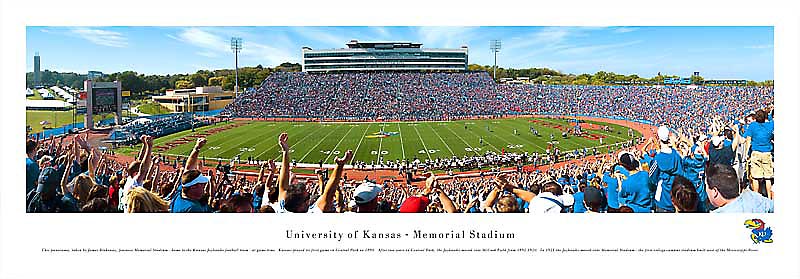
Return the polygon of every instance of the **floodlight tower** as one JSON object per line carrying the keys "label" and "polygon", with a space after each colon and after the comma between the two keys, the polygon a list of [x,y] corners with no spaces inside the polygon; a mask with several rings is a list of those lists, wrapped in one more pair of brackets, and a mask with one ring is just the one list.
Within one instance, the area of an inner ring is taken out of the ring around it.
{"label": "floodlight tower", "polygon": [[490,46],[490,50],[494,53],[494,63],[493,78],[496,80],[497,58],[497,53],[500,51],[501,47],[501,41],[497,39],[493,40],[491,40],[489,46]]}
{"label": "floodlight tower", "polygon": [[238,88],[239,90],[238,81],[238,53],[241,51],[242,47],[242,39],[238,37],[232,37],[231,40],[231,50],[234,52],[235,56],[235,72],[236,76],[235,85],[234,92],[235,90],[235,96],[238,97]]}

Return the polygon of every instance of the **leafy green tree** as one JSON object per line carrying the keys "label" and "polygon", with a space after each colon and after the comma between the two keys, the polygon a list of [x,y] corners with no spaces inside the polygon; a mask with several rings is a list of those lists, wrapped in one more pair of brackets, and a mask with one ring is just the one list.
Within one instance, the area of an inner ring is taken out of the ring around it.
{"label": "leafy green tree", "polygon": [[209,77],[208,84],[210,86],[221,86],[223,85],[224,77],[211,77],[210,79]]}
{"label": "leafy green tree", "polygon": [[178,89],[189,89],[195,87],[192,81],[186,80],[177,80],[176,83],[175,88]]}

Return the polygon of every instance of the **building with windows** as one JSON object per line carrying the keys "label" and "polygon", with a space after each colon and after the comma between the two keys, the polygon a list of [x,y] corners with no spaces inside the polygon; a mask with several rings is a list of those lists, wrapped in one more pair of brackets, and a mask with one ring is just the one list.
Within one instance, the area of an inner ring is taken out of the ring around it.
{"label": "building with windows", "polygon": [[466,71],[468,64],[468,46],[454,49],[422,48],[422,43],[404,42],[360,42],[355,39],[346,44],[347,48],[314,50],[309,47],[302,47],[302,72],[346,72],[369,71]]}
{"label": "building with windows", "polygon": [[195,112],[215,110],[221,109],[233,101],[235,97],[233,92],[224,92],[220,86],[207,86],[205,87],[198,87],[191,89],[183,89],[167,90],[166,94],[162,96],[155,96],[151,99],[157,103],[173,112]]}
{"label": "building with windows", "polygon": [[104,75],[102,72],[98,71],[88,71],[87,75],[87,79],[91,80],[95,80],[95,79],[103,77]]}

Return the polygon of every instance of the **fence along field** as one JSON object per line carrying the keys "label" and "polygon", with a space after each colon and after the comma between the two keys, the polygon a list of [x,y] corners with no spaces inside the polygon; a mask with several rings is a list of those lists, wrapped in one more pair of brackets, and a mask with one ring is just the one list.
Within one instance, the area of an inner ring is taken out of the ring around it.
{"label": "fence along field", "polygon": [[[544,153],[553,136],[555,145],[563,152],[578,149],[605,146],[629,140],[628,128],[619,125],[590,121],[595,127],[608,126],[612,128],[611,132],[598,129],[583,129],[591,138],[570,135],[567,139],[561,138],[562,131],[573,127],[574,123],[561,119],[527,118],[471,120],[440,122],[330,123],[308,122],[237,122],[240,126],[207,135],[208,143],[203,155],[208,158],[230,159],[239,156],[244,160],[251,157],[257,160],[280,159],[280,150],[277,144],[277,135],[284,131],[288,132],[292,159],[304,163],[332,163],[334,158],[349,149],[355,152],[354,159],[368,163],[379,160],[430,159],[469,155],[481,155],[487,152]],[[163,148],[158,153],[187,156],[193,147],[192,132],[184,132],[157,139],[154,146]],[[196,130],[195,135],[226,124],[217,124],[218,125]],[[534,136],[531,132],[531,127],[537,130],[540,136]],[[606,152],[606,148],[600,147],[597,152]],[[175,147],[167,148],[166,143],[171,143]],[[641,137],[640,133],[634,131],[635,137]],[[175,141],[187,143],[175,145]]]}

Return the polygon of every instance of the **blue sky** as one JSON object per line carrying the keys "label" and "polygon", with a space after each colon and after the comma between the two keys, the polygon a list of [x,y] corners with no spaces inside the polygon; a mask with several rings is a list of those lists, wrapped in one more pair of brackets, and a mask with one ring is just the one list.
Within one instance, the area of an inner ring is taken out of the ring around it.
{"label": "blue sky", "polygon": [[284,62],[300,62],[300,50],[303,45],[316,49],[343,48],[348,40],[395,40],[419,42],[429,48],[451,48],[468,45],[471,64],[492,65],[493,55],[488,49],[489,39],[502,39],[502,49],[498,56],[498,65],[509,68],[546,67],[569,73],[594,73],[601,70],[650,77],[659,73],[686,76],[697,70],[706,78],[739,78],[762,81],[774,78],[773,27],[28,27],[26,42],[27,71],[32,71],[34,52],[40,52],[43,69],[84,73],[89,70],[98,70],[107,73],[129,70],[147,74],[193,73],[201,69],[233,68],[234,61],[230,46],[230,36],[243,37],[244,47],[239,58],[239,66],[274,66]]}

